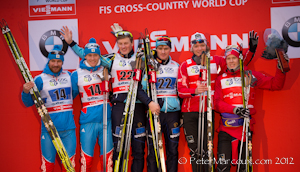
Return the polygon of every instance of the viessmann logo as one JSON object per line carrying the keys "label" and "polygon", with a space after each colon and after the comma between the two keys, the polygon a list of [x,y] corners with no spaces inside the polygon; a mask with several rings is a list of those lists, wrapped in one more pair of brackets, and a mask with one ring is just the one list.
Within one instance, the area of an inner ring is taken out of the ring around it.
{"label": "viessmann logo", "polygon": [[75,15],[76,13],[76,7],[75,0],[29,0],[29,16],[31,17],[44,16],[63,15]]}

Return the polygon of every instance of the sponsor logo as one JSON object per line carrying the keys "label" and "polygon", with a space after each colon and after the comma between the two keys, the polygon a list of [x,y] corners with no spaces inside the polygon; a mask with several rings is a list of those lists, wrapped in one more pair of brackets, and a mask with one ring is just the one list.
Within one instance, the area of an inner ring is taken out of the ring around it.
{"label": "sponsor logo", "polygon": [[233,84],[233,80],[231,79],[227,79],[225,83],[227,85],[232,85]]}
{"label": "sponsor logo", "polygon": [[93,80],[95,80],[99,77],[98,76],[97,74],[92,74]]}
{"label": "sponsor logo", "polygon": [[233,99],[235,97],[241,97],[242,95],[242,93],[234,93],[230,92],[229,94],[225,95],[224,94],[224,98],[230,97],[228,98]]}
{"label": "sponsor logo", "polygon": [[190,136],[186,136],[186,139],[188,143],[194,143],[195,142],[193,136],[191,134]]}
{"label": "sponsor logo", "polygon": [[233,124],[237,121],[233,120],[226,120],[225,122],[225,126],[230,127],[232,127],[232,123]]}
{"label": "sponsor logo", "polygon": [[124,86],[119,88],[120,91],[124,91],[128,89],[127,86]]}
{"label": "sponsor logo", "polygon": [[29,0],[29,16],[31,17],[48,16],[67,15],[75,15],[76,13],[76,5],[75,0],[47,0],[43,1],[35,0]]}
{"label": "sponsor logo", "polygon": [[51,79],[49,82],[50,86],[55,86],[59,83],[55,80],[57,79]]}
{"label": "sponsor logo", "polygon": [[234,80],[236,84],[241,84],[241,78],[239,77],[234,77]]}
{"label": "sponsor logo", "polygon": [[199,69],[198,66],[193,66],[191,70],[191,73],[199,73]]}
{"label": "sponsor logo", "polygon": [[122,67],[126,66],[126,61],[125,60],[121,60],[120,59],[119,66],[123,66]]}
{"label": "sponsor logo", "polygon": [[283,27],[282,30],[282,34],[285,41],[291,46],[296,47],[300,47],[300,16],[296,16],[291,18],[285,22]]}
{"label": "sponsor logo", "polygon": [[157,70],[157,74],[163,74],[164,72],[165,71],[161,68],[160,67],[158,72]]}
{"label": "sponsor logo", "polygon": [[164,70],[166,73],[170,74],[174,73],[174,69],[169,67],[165,67]]}
{"label": "sponsor logo", "polygon": [[66,84],[68,82],[67,78],[61,78],[57,80],[59,81],[58,82],[61,84]]}
{"label": "sponsor logo", "polygon": [[[146,137],[144,136],[146,136],[145,127],[138,127],[140,128],[136,128],[136,135],[135,133],[134,138]],[[142,123],[139,123],[138,126],[142,126]]]}
{"label": "sponsor logo", "polygon": [[192,63],[191,59],[188,59],[187,62],[187,64],[191,64]]}
{"label": "sponsor logo", "polygon": [[225,154],[219,154],[219,159],[225,161]]}
{"label": "sponsor logo", "polygon": [[93,78],[89,75],[85,75],[84,78],[85,83],[86,82],[90,82],[92,79]]}
{"label": "sponsor logo", "polygon": [[39,47],[41,52],[44,56],[44,57],[48,58],[48,56],[49,52],[53,49],[54,45],[57,45],[61,47],[61,51],[65,54],[66,53],[68,49],[68,45],[64,40],[63,36],[61,35],[59,30],[50,30],[46,32],[41,36],[39,43]]}

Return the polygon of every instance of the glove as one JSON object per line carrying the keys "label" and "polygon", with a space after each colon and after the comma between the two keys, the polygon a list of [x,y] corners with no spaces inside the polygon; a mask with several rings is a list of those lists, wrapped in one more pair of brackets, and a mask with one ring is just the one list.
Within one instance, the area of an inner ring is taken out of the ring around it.
{"label": "glove", "polygon": [[266,44],[267,44],[267,46],[265,50],[262,55],[263,58],[269,59],[273,59],[277,58],[277,56],[275,50],[276,49],[280,49],[282,48],[286,54],[287,50],[288,52],[288,45],[286,41],[284,40],[279,39],[279,38],[274,36],[274,37],[269,38]]}
{"label": "glove", "polygon": [[283,48],[285,53],[287,53],[288,49],[288,44],[285,40],[281,40],[280,44],[280,48],[281,46]]}
{"label": "glove", "polygon": [[[132,70],[135,70],[136,68],[136,60],[132,61],[131,60],[130,64],[132,68]],[[145,67],[145,62],[142,60],[140,69],[143,71]]]}
{"label": "glove", "polygon": [[145,59],[145,55],[143,50],[139,52],[137,52],[136,57],[139,58]]}
{"label": "glove", "polygon": [[116,37],[117,37],[117,33],[121,31],[123,31],[123,29],[118,23],[114,23],[111,27],[112,31],[110,32]]}
{"label": "glove", "polygon": [[248,118],[250,117],[250,110],[247,108],[239,107],[235,107],[233,111],[234,113],[235,114],[241,116],[239,117]]}
{"label": "glove", "polygon": [[257,46],[258,44],[258,40],[259,36],[258,36],[256,31],[254,34],[254,30],[253,30],[249,32],[249,45],[250,49],[249,50],[253,53],[257,52],[256,51]]}
{"label": "glove", "polygon": [[264,50],[261,56],[262,57],[266,59],[273,59],[277,57],[275,57],[269,53],[268,52],[266,49],[265,52]]}
{"label": "glove", "polygon": [[[105,80],[104,75],[104,70],[103,69],[105,68],[101,69],[100,70],[97,74],[102,81]],[[112,75],[108,74],[108,80],[112,77],[110,76]]]}
{"label": "glove", "polygon": [[[250,84],[251,88],[252,87],[256,86],[257,82],[257,78],[253,75],[252,76],[252,71],[250,70],[246,70],[245,72],[246,78],[246,86],[249,86],[247,85]],[[247,83],[249,82],[247,80],[250,80],[250,83]]]}
{"label": "glove", "polygon": [[160,64],[156,59],[152,58],[150,58],[147,63],[147,64],[150,69],[155,69],[153,70],[158,71]]}

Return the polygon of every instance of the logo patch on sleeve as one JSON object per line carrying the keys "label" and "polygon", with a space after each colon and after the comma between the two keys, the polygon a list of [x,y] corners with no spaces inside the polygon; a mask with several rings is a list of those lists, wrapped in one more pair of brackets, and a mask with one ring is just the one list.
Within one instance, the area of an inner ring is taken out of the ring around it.
{"label": "logo patch on sleeve", "polygon": [[190,143],[194,143],[195,142],[193,136],[191,134],[190,136],[186,136],[187,142]]}

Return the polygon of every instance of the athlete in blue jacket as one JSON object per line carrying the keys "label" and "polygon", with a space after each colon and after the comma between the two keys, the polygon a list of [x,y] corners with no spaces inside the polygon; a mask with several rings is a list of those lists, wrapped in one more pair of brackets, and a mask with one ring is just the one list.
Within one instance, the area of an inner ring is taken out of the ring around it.
{"label": "athlete in blue jacket", "polygon": [[[167,36],[156,37],[156,48],[155,59],[159,65],[158,70],[156,73],[156,86],[157,98],[161,108],[159,116],[162,131],[164,134],[165,145],[167,158],[166,159],[166,167],[168,172],[178,172],[178,146],[180,131],[180,103],[177,92],[177,80],[179,64],[171,59],[170,53],[171,49],[171,39]],[[147,166],[148,172],[158,172],[153,145],[152,136],[150,132],[149,132],[148,137],[149,137],[148,141],[149,151],[147,158]],[[149,131],[150,131],[150,127],[147,127]],[[143,82],[143,86],[146,84]]]}
{"label": "athlete in blue jacket", "polygon": [[[95,38],[91,38],[88,44],[86,44],[83,52],[85,57],[80,61],[80,68],[72,73],[72,85],[75,98],[79,94],[82,102],[82,106],[79,123],[80,123],[80,132],[81,154],[81,172],[90,172],[91,170],[94,152],[94,148],[98,137],[98,143],[100,146],[101,160],[103,157],[103,105],[104,96],[103,92],[101,88],[102,81],[100,77],[104,67],[100,66],[101,63],[100,58],[100,46],[96,42]],[[107,171],[112,171],[112,164],[113,166],[112,157],[112,153],[113,147],[111,125],[111,106],[108,100],[107,107],[107,143],[106,161]]]}
{"label": "athlete in blue jacket", "polygon": [[[75,131],[75,124],[73,114],[73,101],[71,81],[71,76],[70,72],[64,71],[62,70],[62,66],[64,59],[64,57],[61,52],[61,48],[58,46],[54,46],[54,49],[49,53],[48,58],[48,62],[45,67],[43,73],[35,77],[34,81],[39,91],[52,120],[66,149],[67,152],[74,167],[75,167],[76,136]],[[42,162],[41,168],[43,172],[52,172],[54,169],[54,165],[56,154],[56,150],[53,144],[49,134],[46,129],[42,122],[41,133],[41,140]],[[22,100],[25,106],[28,107],[32,106],[34,103],[29,92],[29,91],[34,85],[33,81],[23,84]],[[64,167],[63,166],[63,171],[66,171]]]}

